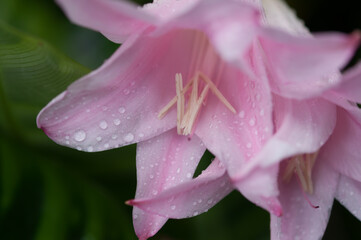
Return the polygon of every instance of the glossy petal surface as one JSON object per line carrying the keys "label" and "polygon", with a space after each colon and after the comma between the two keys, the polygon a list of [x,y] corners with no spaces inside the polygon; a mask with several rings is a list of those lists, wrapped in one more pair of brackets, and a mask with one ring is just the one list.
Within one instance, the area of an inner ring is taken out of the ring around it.
{"label": "glossy petal surface", "polygon": [[332,169],[325,165],[321,155],[316,161],[316,163],[313,175],[315,190],[313,194],[308,196],[311,203],[318,206],[320,208],[314,208],[311,206],[303,195],[301,187],[295,175],[288,183],[280,179],[280,199],[284,212],[283,216],[279,217],[271,215],[271,240],[283,240],[294,239],[296,238],[300,240],[316,240],[321,239],[326,228],[337,186],[338,178],[338,174]]}
{"label": "glossy petal surface", "polygon": [[329,163],[333,166],[335,170],[346,176],[354,179],[361,182],[361,158],[360,160],[361,152],[360,144],[361,134],[361,123],[357,121],[357,119],[352,117],[352,115],[344,110],[338,109],[337,125],[330,139],[324,147],[325,154]]}
{"label": "glossy petal surface", "polygon": [[233,190],[233,188],[225,169],[220,162],[216,158],[209,167],[205,170],[196,178],[190,181],[168,189],[157,196],[152,198],[136,199],[129,202],[131,204],[151,213],[158,214],[164,217],[171,218],[183,218],[195,216],[207,211]]}
{"label": "glossy petal surface", "polygon": [[127,1],[119,0],[121,1],[107,0],[56,0],[66,13],[69,19],[75,23],[80,25],[102,33],[108,38],[113,41],[119,43],[123,42],[126,38],[132,34],[138,33],[157,21],[149,15],[142,11],[136,6]]}
{"label": "glossy petal surface", "polygon": [[[191,56],[194,37],[194,32],[188,31],[178,31],[156,38],[136,38],[132,41],[127,41],[102,67],[79,80],[73,84],[63,93],[46,106],[39,115],[37,120],[38,126],[43,129],[45,133],[57,143],[86,151],[99,151],[122,146],[150,138],[159,134],[175,126],[176,122],[175,111],[169,113],[162,120],[158,119],[158,113],[175,94],[174,73],[181,72],[188,75],[189,65],[188,58],[183,56]],[[162,66],[163,72],[159,70]]]}
{"label": "glossy petal surface", "polygon": [[[176,128],[149,140],[139,143],[137,147],[137,184],[136,199],[149,198],[160,196],[165,191],[186,182],[191,181],[196,168],[205,150],[204,146],[198,138],[194,137],[190,140],[183,136],[177,135]],[[134,206],[133,213],[133,220],[134,226],[137,236],[141,239],[145,239],[154,235],[163,225],[167,220],[167,218],[145,212]]]}
{"label": "glossy petal surface", "polygon": [[352,56],[360,40],[360,36],[357,32],[349,36],[338,33],[319,34],[312,37],[295,37],[276,30],[266,30],[273,32],[268,32],[266,37],[261,38],[261,44],[264,50],[270,78],[272,90],[278,94],[285,97],[297,99],[311,98],[337,85],[340,80],[339,71],[343,68]]}

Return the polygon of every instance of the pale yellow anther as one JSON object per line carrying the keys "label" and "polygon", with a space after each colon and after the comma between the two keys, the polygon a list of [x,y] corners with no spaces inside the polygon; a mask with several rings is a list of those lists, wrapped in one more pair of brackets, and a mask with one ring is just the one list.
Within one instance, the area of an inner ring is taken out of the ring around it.
{"label": "pale yellow anther", "polygon": [[286,168],[283,175],[283,180],[288,181],[290,180],[293,174],[296,174],[299,180],[304,191],[310,194],[314,193],[313,192],[312,171],[314,164],[318,154],[318,152],[315,153],[298,155],[293,157],[290,159]]}
{"label": "pale yellow anther", "polygon": [[[194,77],[188,82],[183,89],[183,80],[182,76],[179,72],[175,76],[176,88],[176,95],[166,106],[162,108],[158,115],[158,118],[163,118],[170,109],[177,103],[177,130],[178,134],[185,135],[191,134],[194,125],[201,107],[210,89],[217,97],[231,112],[236,113],[236,111],[233,107],[220,92],[215,85],[206,75],[199,71],[197,71]],[[198,97],[199,87],[199,79],[203,80],[205,84],[203,89],[200,95]],[[185,99],[185,95],[191,86],[192,88],[186,106]]]}

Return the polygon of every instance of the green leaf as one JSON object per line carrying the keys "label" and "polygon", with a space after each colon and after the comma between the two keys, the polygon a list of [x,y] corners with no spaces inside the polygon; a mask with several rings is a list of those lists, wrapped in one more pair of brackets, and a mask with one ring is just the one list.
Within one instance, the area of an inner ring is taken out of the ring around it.
{"label": "green leaf", "polygon": [[[39,240],[52,239],[131,239],[135,238],[131,222],[131,208],[125,205],[124,201],[132,197],[135,188],[134,169],[134,146],[102,153],[88,154],[59,146],[49,140],[41,130],[37,129],[35,121],[37,114],[50,100],[63,91],[75,80],[89,72],[89,70],[62,54],[44,41],[22,33],[0,21],[0,180],[0,239],[35,239]],[[133,178],[133,184],[127,184],[128,188],[118,188],[129,178]],[[130,161],[122,161],[122,157]]]}
{"label": "green leaf", "polygon": [[1,118],[2,127],[5,131],[10,127],[12,131],[19,133],[25,138],[34,134],[35,118],[40,109],[44,106],[55,96],[64,90],[74,80],[90,71],[61,54],[44,41],[22,34],[4,23],[0,22],[0,93],[1,107],[0,112],[3,117]]}

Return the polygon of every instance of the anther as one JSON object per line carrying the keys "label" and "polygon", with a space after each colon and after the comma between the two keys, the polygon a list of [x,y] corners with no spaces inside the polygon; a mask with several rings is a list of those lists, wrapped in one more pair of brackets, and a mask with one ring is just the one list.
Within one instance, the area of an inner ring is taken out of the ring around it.
{"label": "anther", "polygon": [[[158,119],[162,119],[173,106],[177,103],[177,130],[178,134],[185,135],[189,135],[192,131],[193,127],[195,123],[200,110],[201,106],[205,99],[210,89],[215,95],[232,113],[236,113],[236,110],[234,108],[226,99],[211,80],[206,75],[199,71],[197,71],[194,77],[188,82],[183,89],[183,81],[182,76],[179,72],[175,76],[176,91],[176,95],[166,106],[162,108],[158,115]],[[201,92],[201,93],[198,97],[199,87],[199,79],[203,80],[205,85]],[[185,100],[185,95],[190,88],[192,88],[187,103],[187,107]]]}

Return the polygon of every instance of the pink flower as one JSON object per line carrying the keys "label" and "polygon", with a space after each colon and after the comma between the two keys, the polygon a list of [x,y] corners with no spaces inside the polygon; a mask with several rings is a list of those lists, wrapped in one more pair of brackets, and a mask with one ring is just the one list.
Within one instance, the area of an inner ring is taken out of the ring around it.
{"label": "pink flower", "polygon": [[[291,88],[281,91],[274,86],[273,90],[280,95],[273,95],[275,119],[275,133],[249,165],[241,169],[238,179],[246,178],[250,171],[266,171],[280,163],[279,175],[274,177],[278,179],[279,191],[279,198],[283,212],[282,216],[271,215],[271,223],[272,239],[320,239],[325,231],[334,198],[338,200],[361,220],[360,202],[361,198],[361,163],[360,154],[361,122],[361,112],[355,102],[361,102],[361,65],[359,65],[340,78],[336,75],[338,82],[335,87],[333,84],[327,86],[323,85],[313,90],[324,93],[308,99],[308,95],[291,95],[287,91],[295,91]],[[192,209],[192,203],[200,199],[205,203],[209,199],[213,200],[218,188],[218,195],[225,189],[208,179],[204,182],[198,179],[199,183],[192,188],[191,184],[184,184],[170,191],[163,192],[160,196],[149,199],[135,200],[132,204],[152,212],[176,218],[190,216],[187,210]],[[288,11],[281,11],[273,15],[284,22],[282,17],[293,18]],[[180,206],[179,212],[172,213],[168,210],[169,204]],[[310,83],[299,83],[299,89],[308,88]],[[276,76],[269,68],[271,84]],[[231,180],[223,175],[223,182],[228,184]],[[302,32],[302,26],[298,25],[298,31]],[[277,19],[271,23],[277,26]],[[237,181],[237,177],[233,177],[233,182]],[[282,5],[275,10],[286,7]],[[206,203],[203,210],[207,210]],[[189,189],[184,186],[189,185]]]}
{"label": "pink flower", "polygon": [[[51,139],[60,144],[85,151],[101,151],[138,142],[137,155],[137,172],[138,182],[136,200],[128,202],[142,208],[134,207],[133,217],[135,229],[139,238],[145,239],[155,234],[170,217],[175,218],[197,215],[211,207],[234,188],[240,190],[246,197],[277,215],[281,215],[277,183],[278,165],[262,168],[265,160],[257,156],[273,138],[273,110],[271,90],[282,96],[300,99],[314,97],[339,83],[338,79],[331,83],[324,75],[339,70],[349,59],[358,41],[358,37],[339,34],[331,34],[314,37],[296,37],[272,28],[264,27],[261,23],[261,16],[255,4],[250,5],[237,0],[157,1],[142,8],[137,8],[125,2],[106,0],[57,0],[71,20],[81,25],[101,32],[110,39],[123,44],[115,54],[97,70],[77,81],[45,107],[38,116],[37,124]],[[206,171],[197,178],[192,178],[201,156],[207,147],[217,158]],[[162,208],[162,199],[173,199],[173,204]],[[264,58],[268,64],[264,66]],[[269,82],[269,75],[273,76]]]}

